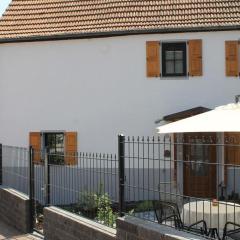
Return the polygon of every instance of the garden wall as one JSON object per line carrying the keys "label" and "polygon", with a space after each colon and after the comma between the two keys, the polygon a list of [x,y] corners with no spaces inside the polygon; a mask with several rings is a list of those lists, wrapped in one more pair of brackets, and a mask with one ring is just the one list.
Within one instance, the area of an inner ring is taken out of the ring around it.
{"label": "garden wall", "polygon": [[176,230],[172,228],[157,224],[142,220],[137,218],[131,217],[125,217],[123,218],[118,218],[117,221],[117,239],[120,240],[181,240],[202,240],[206,238],[199,237],[185,232],[184,232]]}
{"label": "garden wall", "polygon": [[94,222],[85,218],[78,216],[60,209],[55,207],[49,207],[44,209],[44,234],[46,240],[67,240],[65,239],[72,240],[116,240],[116,230],[113,229]]}
{"label": "garden wall", "polygon": [[30,209],[29,198],[25,195],[15,190],[9,188],[1,187],[0,188],[0,219],[9,225],[10,225],[22,232],[27,233],[30,231]]}
{"label": "garden wall", "polygon": [[117,226],[116,230],[102,225],[87,219],[65,211],[55,207],[49,207],[44,209],[44,231],[46,240],[66,240],[64,239],[73,240],[141,240],[184,240],[188,240],[192,239],[199,240],[205,239],[194,235],[183,232],[178,231],[174,229],[156,224],[132,217],[118,218],[117,222]]}

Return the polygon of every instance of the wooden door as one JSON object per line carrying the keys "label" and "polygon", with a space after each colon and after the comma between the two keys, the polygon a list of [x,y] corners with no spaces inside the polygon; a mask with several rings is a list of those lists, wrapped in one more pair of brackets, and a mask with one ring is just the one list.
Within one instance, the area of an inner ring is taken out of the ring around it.
{"label": "wooden door", "polygon": [[[216,198],[216,147],[212,141],[216,138],[216,134],[199,133],[192,134],[187,134],[184,136],[186,144],[184,146],[184,195],[195,197],[212,198]],[[209,139],[212,139],[211,144]]]}
{"label": "wooden door", "polygon": [[[238,132],[232,132],[230,133],[226,133],[224,134],[225,138],[225,151],[224,149],[225,155],[225,162],[224,171],[225,175],[224,180],[225,178],[225,184],[229,183],[228,182],[228,178],[234,176],[228,176],[232,171],[233,175],[236,175],[236,169],[239,169],[240,163],[240,133]],[[232,186],[234,189],[236,182],[235,182],[234,186]],[[235,190],[235,189],[232,190],[236,191]]]}

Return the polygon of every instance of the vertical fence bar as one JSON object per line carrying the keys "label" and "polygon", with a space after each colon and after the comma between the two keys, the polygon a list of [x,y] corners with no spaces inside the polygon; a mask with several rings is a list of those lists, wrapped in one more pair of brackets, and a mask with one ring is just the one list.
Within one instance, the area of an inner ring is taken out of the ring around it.
{"label": "vertical fence bar", "polygon": [[2,144],[0,144],[0,185],[2,185],[2,179],[3,181],[2,172],[3,172],[2,169],[3,171],[2,160]]}
{"label": "vertical fence bar", "polygon": [[29,192],[30,210],[30,231],[33,232],[34,224],[34,211],[35,213],[34,206],[34,166],[33,162],[34,156],[34,152],[32,146],[30,146],[29,149]]}
{"label": "vertical fence bar", "polygon": [[49,157],[50,159],[48,150],[46,150],[45,153],[44,169],[44,173],[45,187],[45,205],[48,206],[50,205],[50,172],[49,159]]}
{"label": "vertical fence bar", "polygon": [[124,216],[125,208],[125,136],[121,135],[118,135],[118,151],[119,169],[119,212],[121,217]]}

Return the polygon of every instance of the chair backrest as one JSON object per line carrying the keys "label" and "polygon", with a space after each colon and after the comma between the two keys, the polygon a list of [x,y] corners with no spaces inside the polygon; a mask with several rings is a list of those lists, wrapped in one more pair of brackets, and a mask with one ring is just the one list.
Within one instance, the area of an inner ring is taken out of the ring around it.
{"label": "chair backrest", "polygon": [[177,204],[176,204],[169,202],[160,200],[158,201],[153,201],[153,205],[156,216],[158,223],[163,223],[167,221],[174,221],[176,226],[176,222],[177,222],[181,221],[180,216],[179,210]]}
{"label": "chair backrest", "polygon": [[[224,230],[224,234],[226,236],[222,239],[226,239],[226,237],[230,237],[231,239],[238,240],[240,239],[240,225],[236,223],[235,223],[230,222],[226,223]],[[232,226],[230,229],[229,226]]]}

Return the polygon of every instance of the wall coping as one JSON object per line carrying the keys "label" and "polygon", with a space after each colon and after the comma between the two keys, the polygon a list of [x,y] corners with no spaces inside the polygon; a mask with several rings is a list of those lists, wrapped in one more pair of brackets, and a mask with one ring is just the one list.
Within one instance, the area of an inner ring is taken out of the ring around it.
{"label": "wall coping", "polygon": [[25,194],[14,189],[3,185],[1,185],[0,188],[1,189],[14,195],[18,197],[23,200],[29,200],[29,197]]}
{"label": "wall coping", "polygon": [[62,209],[57,207],[52,206],[44,208],[49,211],[63,216],[63,217],[67,217],[73,220],[74,221],[79,222],[79,223],[84,225],[87,227],[98,229],[99,231],[103,233],[114,237],[115,235],[116,237],[116,229],[111,228],[101,224],[89,219],[79,216],[75,214]]}
{"label": "wall coping", "polygon": [[173,228],[163,225],[153,223],[145,220],[130,216],[124,216],[126,217],[118,218],[118,220],[116,221],[123,222],[133,225],[137,225],[136,226],[144,229],[149,230],[160,233],[162,235],[164,235],[170,237],[174,239],[185,240],[206,240],[206,238],[196,235],[186,232],[177,230]]}

